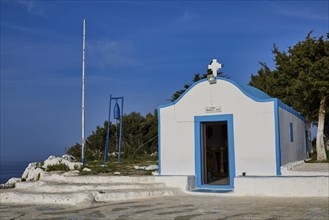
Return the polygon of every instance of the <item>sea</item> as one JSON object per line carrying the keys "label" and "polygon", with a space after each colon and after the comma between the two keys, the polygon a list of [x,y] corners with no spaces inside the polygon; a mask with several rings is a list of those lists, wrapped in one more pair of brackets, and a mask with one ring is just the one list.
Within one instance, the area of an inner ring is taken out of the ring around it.
{"label": "sea", "polygon": [[31,161],[0,161],[0,184],[6,183],[10,178],[14,177],[21,178],[22,175],[25,169]]}

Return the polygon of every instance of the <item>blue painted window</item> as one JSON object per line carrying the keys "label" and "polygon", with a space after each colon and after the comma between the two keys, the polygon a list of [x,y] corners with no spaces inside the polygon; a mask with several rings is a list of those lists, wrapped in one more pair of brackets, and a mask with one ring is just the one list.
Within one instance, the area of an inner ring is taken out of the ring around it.
{"label": "blue painted window", "polygon": [[293,142],[294,140],[293,127],[293,123],[290,122],[290,141]]}

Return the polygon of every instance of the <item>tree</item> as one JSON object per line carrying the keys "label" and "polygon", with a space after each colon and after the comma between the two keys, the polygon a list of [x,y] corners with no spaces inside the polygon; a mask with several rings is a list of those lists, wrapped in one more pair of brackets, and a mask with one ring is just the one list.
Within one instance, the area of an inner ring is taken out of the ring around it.
{"label": "tree", "polygon": [[325,147],[328,152],[329,150],[329,104],[326,111],[325,121],[324,132],[324,133],[325,139],[324,137],[325,141]]}
{"label": "tree", "polygon": [[[150,153],[157,151],[158,144],[157,139],[158,126],[157,111],[155,110],[154,114],[148,113],[145,117],[139,113],[133,112],[129,114],[123,114],[123,121],[122,152],[124,152],[124,157],[134,157],[141,154]],[[87,138],[86,142],[85,151],[86,161],[102,160],[104,156],[104,148],[106,140],[107,133],[108,121],[105,121],[103,126],[97,126],[95,131]],[[119,151],[117,150],[118,143],[118,126],[111,123],[110,132],[110,139],[108,147],[110,153]],[[69,154],[77,158],[81,158],[81,145],[77,143],[69,148],[65,148],[65,151]]]}
{"label": "tree", "polygon": [[76,143],[76,144],[68,148],[66,146],[65,151],[66,153],[73,156],[77,159],[80,159],[81,157],[81,145],[78,143]]}
{"label": "tree", "polygon": [[98,159],[102,158],[103,153],[104,149],[107,132],[107,127],[108,123],[106,120],[103,127],[99,126],[96,127],[96,131],[92,131],[92,134],[87,138],[86,143],[87,148],[92,150],[93,157]]}
{"label": "tree", "polygon": [[123,115],[123,143],[122,143],[125,154],[134,155],[132,156],[148,153],[152,153],[156,151],[158,147],[157,136],[158,128],[157,111],[155,110],[154,114],[149,113],[144,117],[139,113],[133,112],[128,115]]}
{"label": "tree", "polygon": [[329,34],[327,34],[327,40],[322,36],[318,38],[311,36],[312,32],[307,35],[304,41],[299,42],[294,46],[288,48],[288,52],[281,51],[274,45],[272,52],[275,58],[275,69],[271,71],[265,63],[261,63],[262,66],[257,75],[252,75],[249,84],[262,90],[272,96],[277,97],[300,112],[305,117],[308,133],[310,138],[311,123],[317,121],[318,128],[316,145],[317,155],[317,160],[321,161],[326,159],[326,152],[324,146],[324,132],[325,116],[329,94],[329,44],[328,40]]}
{"label": "tree", "polygon": [[249,84],[265,92],[271,96],[276,97],[280,99],[285,103],[291,106],[297,110],[305,117],[305,121],[307,134],[307,140],[308,152],[311,153],[313,152],[312,147],[312,143],[311,132],[312,122],[316,120],[316,116],[317,100],[314,98],[316,97],[310,89],[310,81],[305,77],[298,77],[299,74],[298,69],[299,67],[294,64],[287,64],[290,59],[285,52],[280,52],[278,48],[274,44],[272,52],[275,55],[276,69],[272,70],[264,63],[260,63],[261,67],[258,71],[257,75],[252,75]]}

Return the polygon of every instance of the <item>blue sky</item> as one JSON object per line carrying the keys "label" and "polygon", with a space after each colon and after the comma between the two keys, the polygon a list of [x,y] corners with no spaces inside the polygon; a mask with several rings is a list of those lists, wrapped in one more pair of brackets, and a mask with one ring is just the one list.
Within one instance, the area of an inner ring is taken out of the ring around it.
{"label": "blue sky", "polygon": [[215,58],[225,65],[222,70],[237,82],[247,84],[251,74],[256,73],[259,68],[259,61],[263,61],[273,67],[271,50],[274,42],[282,51],[304,39],[308,32],[312,30],[315,36],[325,35],[328,31],[328,1],[132,1],[29,1],[1,0],[1,67],[1,160],[44,160],[49,154],[60,155],[64,153],[64,147],[73,145],[77,142],[81,143],[81,96],[82,28],[83,18],[87,19],[86,77],[86,137],[98,125],[102,125],[107,118],[109,94],[125,97],[125,114],[134,111],[144,114],[154,111],[158,105],[166,104],[173,93],[191,80],[195,73],[204,73],[210,61]]}

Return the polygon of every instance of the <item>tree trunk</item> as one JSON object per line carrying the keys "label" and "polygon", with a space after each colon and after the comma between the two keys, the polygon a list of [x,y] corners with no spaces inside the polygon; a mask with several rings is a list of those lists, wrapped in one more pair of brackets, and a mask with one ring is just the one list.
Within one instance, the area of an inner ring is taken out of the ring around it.
{"label": "tree trunk", "polygon": [[317,159],[319,161],[324,161],[327,159],[326,152],[324,144],[324,127],[325,115],[326,101],[326,97],[322,97],[320,102],[319,113],[318,122],[317,137],[316,141]]}
{"label": "tree trunk", "polygon": [[306,138],[307,144],[307,150],[306,148],[308,156],[310,157],[311,153],[313,153],[312,139],[311,137],[312,133],[311,135],[311,129],[312,123],[309,116],[306,116],[305,119],[305,123],[307,139]]}

